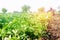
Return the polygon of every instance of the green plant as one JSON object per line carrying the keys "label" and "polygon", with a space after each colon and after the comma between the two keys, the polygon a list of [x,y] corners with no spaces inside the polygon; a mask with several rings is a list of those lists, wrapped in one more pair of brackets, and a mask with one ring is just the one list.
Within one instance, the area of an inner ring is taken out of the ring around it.
{"label": "green plant", "polygon": [[[8,39],[11,40],[25,40],[29,39],[32,40],[37,39],[41,37],[46,36],[46,31],[47,27],[46,23],[47,25],[47,21],[45,20],[44,19],[42,23],[40,20],[41,18],[38,16],[35,17],[34,14],[30,14],[27,12],[23,12],[25,13],[16,14],[18,13],[8,14],[10,13],[4,14],[0,14],[1,15],[0,20],[0,27],[2,27],[0,30],[0,37],[4,39],[6,37],[10,38]],[[26,11],[27,11],[27,10],[26,9]],[[43,22],[44,22],[44,23],[43,24]]]}

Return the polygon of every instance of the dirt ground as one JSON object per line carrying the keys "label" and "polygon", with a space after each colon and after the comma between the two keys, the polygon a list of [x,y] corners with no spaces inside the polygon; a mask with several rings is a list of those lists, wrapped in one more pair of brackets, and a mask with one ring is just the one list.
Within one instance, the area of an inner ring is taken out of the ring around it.
{"label": "dirt ground", "polygon": [[48,37],[41,38],[41,40],[60,40],[60,14],[55,14],[52,19],[51,21],[50,19],[48,26],[47,27],[47,31]]}
{"label": "dirt ground", "polygon": [[52,19],[52,20],[49,21],[48,28],[47,32],[48,32],[50,38],[45,40],[60,40],[60,14],[55,14]]}

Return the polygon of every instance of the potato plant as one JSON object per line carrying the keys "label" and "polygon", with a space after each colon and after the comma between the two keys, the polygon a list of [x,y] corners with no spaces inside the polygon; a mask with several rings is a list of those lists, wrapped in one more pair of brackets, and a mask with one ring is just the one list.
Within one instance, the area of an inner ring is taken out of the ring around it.
{"label": "potato plant", "polygon": [[26,12],[25,13],[23,12],[19,13],[7,13],[3,14],[5,13],[0,13],[0,39],[3,40],[6,38],[8,38],[5,40],[29,40],[27,39],[32,40],[38,39],[37,40],[42,37],[47,36],[46,32],[48,23],[48,20],[50,20],[52,15],[48,15],[51,13],[45,14],[44,11],[41,15],[40,13],[41,12],[39,12],[35,14],[33,13],[34,14]]}
{"label": "potato plant", "polygon": [[[1,15],[0,20],[1,21],[0,24],[0,35],[1,39],[5,39],[3,38],[8,37],[9,39],[10,40],[25,40],[29,39],[33,40],[34,39],[38,39],[40,37],[46,36],[43,34],[46,34],[46,27],[44,23],[44,25],[40,22],[41,21],[36,18],[38,17],[34,17],[34,15],[27,13],[13,14],[8,14],[10,13],[6,14],[0,14]],[[4,15],[4,16],[3,17],[3,15]]]}

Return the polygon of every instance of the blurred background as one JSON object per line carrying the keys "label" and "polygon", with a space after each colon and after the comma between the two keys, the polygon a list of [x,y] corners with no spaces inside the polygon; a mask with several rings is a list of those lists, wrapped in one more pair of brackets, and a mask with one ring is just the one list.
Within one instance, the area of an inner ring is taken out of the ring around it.
{"label": "blurred background", "polygon": [[21,7],[24,5],[29,5],[31,7],[31,11],[37,11],[38,8],[43,7],[47,10],[51,7],[54,9],[59,10],[60,8],[60,0],[0,0],[0,13],[2,8],[6,8],[8,11],[9,12],[17,11],[21,11]]}

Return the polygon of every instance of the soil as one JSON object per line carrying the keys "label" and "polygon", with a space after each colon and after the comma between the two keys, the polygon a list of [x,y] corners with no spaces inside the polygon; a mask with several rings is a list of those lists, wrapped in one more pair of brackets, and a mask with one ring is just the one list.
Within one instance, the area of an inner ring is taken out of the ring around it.
{"label": "soil", "polygon": [[47,31],[48,37],[45,37],[40,40],[60,40],[60,14],[55,14],[52,19],[53,20],[50,20],[47,27]]}
{"label": "soil", "polygon": [[[50,38],[48,38],[48,40],[60,40],[60,14],[55,14],[52,19],[53,20],[50,20],[47,28],[48,28],[47,32],[48,32]],[[47,39],[46,39],[46,40],[47,40]]]}

